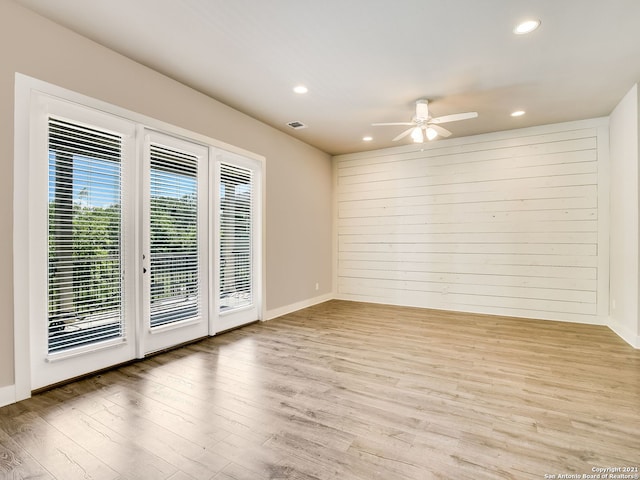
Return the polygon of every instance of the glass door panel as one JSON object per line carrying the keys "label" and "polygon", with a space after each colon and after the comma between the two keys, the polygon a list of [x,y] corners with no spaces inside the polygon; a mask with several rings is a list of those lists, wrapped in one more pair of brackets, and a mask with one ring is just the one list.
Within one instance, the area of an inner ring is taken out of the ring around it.
{"label": "glass door panel", "polygon": [[220,237],[220,311],[224,312],[253,305],[252,259],[252,215],[253,193],[252,170],[227,164],[220,164],[220,209],[219,213]]}
{"label": "glass door panel", "polygon": [[180,152],[152,144],[150,150],[150,231],[151,235],[149,254],[151,264],[150,307],[150,326],[153,328],[198,317],[200,304],[198,229],[198,156]]}
{"label": "glass door panel", "polygon": [[208,335],[207,308],[207,261],[208,255],[205,238],[208,212],[206,191],[208,148],[194,143],[153,132],[146,135],[145,157],[146,203],[145,253],[143,263],[145,290],[146,321],[143,351],[148,353]]}

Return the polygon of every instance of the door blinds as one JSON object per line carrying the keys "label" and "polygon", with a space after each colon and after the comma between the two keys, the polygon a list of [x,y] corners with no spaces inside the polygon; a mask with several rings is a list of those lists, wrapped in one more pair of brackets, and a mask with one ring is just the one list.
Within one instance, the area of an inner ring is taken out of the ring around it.
{"label": "door blinds", "polygon": [[48,195],[48,352],[51,353],[125,336],[122,310],[122,261],[121,236],[122,232],[121,189],[122,139],[118,134],[49,117],[48,126],[49,182]]}
{"label": "door blinds", "polygon": [[253,305],[253,289],[252,228],[253,194],[252,170],[241,167],[222,163],[220,167],[220,259],[220,307],[222,311]]}
{"label": "door blinds", "polygon": [[194,318],[200,314],[199,309],[200,302],[198,232],[198,157],[192,154],[175,150],[161,145],[150,144],[150,263],[151,267],[150,316],[151,327],[156,327]]}

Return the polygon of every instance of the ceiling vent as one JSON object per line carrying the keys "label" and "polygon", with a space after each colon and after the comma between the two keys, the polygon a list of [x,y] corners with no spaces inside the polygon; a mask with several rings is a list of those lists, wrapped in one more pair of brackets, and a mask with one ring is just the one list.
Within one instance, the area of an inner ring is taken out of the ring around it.
{"label": "ceiling vent", "polygon": [[287,123],[288,126],[296,130],[301,129],[307,128],[307,125],[306,125],[301,122],[297,121],[294,121]]}

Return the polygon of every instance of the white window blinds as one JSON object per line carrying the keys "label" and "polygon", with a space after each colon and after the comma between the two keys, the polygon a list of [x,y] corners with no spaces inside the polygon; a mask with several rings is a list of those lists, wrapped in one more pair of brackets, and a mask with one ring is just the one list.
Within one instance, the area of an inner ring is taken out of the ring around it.
{"label": "white window blinds", "polygon": [[122,315],[122,268],[121,241],[122,235],[121,186],[122,139],[118,134],[49,117],[48,126],[49,182],[48,195],[48,352],[52,353],[124,336],[124,325]]}
{"label": "white window blinds", "polygon": [[249,169],[222,163],[220,167],[220,274],[220,307],[221,311],[253,305],[252,213],[253,209],[253,172]]}
{"label": "white window blinds", "polygon": [[155,144],[150,144],[150,272],[151,276],[150,295],[150,319],[151,327],[156,327],[190,319],[199,316],[199,307],[200,303],[198,229],[198,156]]}

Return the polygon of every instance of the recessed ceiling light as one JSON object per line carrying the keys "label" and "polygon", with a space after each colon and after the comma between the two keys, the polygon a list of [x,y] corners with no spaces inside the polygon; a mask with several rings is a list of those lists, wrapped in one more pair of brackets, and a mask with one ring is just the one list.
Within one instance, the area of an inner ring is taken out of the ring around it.
{"label": "recessed ceiling light", "polygon": [[537,19],[530,19],[520,23],[514,28],[513,32],[519,35],[531,33],[539,27],[541,23],[541,21]]}
{"label": "recessed ceiling light", "polygon": [[308,88],[306,86],[302,85],[298,85],[293,88],[293,91],[298,94],[304,94],[308,92]]}
{"label": "recessed ceiling light", "polygon": [[364,136],[362,139],[363,141],[368,142],[372,141],[373,139],[373,137],[369,136]]}
{"label": "recessed ceiling light", "polygon": [[523,116],[526,112],[523,110],[517,110],[519,111],[515,111],[510,114],[512,117],[516,117]]}

